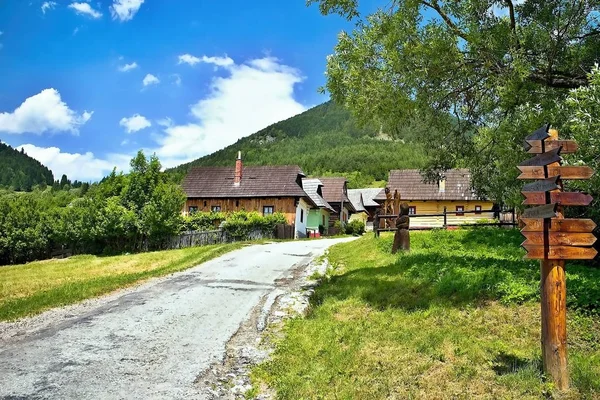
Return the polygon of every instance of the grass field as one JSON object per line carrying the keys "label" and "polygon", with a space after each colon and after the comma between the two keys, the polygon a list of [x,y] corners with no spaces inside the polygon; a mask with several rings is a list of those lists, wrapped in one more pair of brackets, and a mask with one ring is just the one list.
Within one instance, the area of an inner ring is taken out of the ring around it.
{"label": "grass field", "polygon": [[334,268],[314,294],[309,316],[288,321],[283,330],[284,335],[271,335],[276,348],[271,360],[255,368],[252,374],[255,390],[265,385],[275,390],[281,399],[543,399],[551,398],[600,399],[600,270],[571,264],[567,266],[569,355],[572,389],[567,393],[557,393],[541,369],[539,293],[539,264],[535,261],[525,261],[519,245],[522,240],[519,231],[480,228],[472,230],[411,232],[412,253],[395,256],[390,253],[392,238],[390,234],[377,239],[369,235],[353,242],[334,246],[328,254]]}
{"label": "grass field", "polygon": [[39,313],[50,308],[70,304],[128,286],[149,278],[160,276],[186,269],[241,247],[241,244],[223,244],[201,247],[109,257],[100,257],[87,255],[77,256],[61,260],[50,260],[5,267],[0,267],[0,320],[10,320],[25,316]]}

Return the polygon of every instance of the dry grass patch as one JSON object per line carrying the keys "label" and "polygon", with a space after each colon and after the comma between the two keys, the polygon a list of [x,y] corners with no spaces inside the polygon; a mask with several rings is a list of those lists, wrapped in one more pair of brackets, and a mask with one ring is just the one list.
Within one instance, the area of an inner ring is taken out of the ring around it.
{"label": "dry grass patch", "polygon": [[137,283],[145,279],[175,272],[194,266],[232,250],[239,248],[241,244],[225,244],[175,250],[106,257],[86,255],[76,256],[62,260],[49,260],[0,268],[0,320],[9,320],[41,312],[49,308],[73,303]]}

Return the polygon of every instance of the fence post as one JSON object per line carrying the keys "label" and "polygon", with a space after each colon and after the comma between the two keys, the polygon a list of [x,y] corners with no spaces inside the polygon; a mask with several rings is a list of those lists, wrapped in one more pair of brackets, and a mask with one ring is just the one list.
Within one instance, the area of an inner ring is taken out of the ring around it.
{"label": "fence post", "polygon": [[512,211],[512,222],[514,228],[515,226],[516,221],[515,218],[515,208],[513,207],[511,211]]}
{"label": "fence post", "polygon": [[447,208],[448,207],[444,206],[444,217],[443,228],[446,229],[447,229]]}

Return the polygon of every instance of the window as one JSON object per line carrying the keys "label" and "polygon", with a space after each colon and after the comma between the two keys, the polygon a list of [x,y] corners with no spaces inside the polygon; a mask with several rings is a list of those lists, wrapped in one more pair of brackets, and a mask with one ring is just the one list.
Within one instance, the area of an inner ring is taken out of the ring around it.
{"label": "window", "polygon": [[273,215],[274,213],[274,206],[263,206],[263,215],[265,216],[269,215]]}
{"label": "window", "polygon": [[207,205],[207,201],[204,201],[203,204],[204,207],[208,206]]}
{"label": "window", "polygon": [[481,214],[482,212],[482,207],[480,205],[476,205],[475,208],[475,214]]}
{"label": "window", "polygon": [[325,226],[326,221],[325,216],[324,214],[322,217],[322,225]]}
{"label": "window", "polygon": [[236,200],[236,208],[239,207],[239,200]]}
{"label": "window", "polygon": [[464,206],[456,206],[456,212],[457,210],[456,216],[464,216]]}
{"label": "window", "polygon": [[416,215],[416,206],[409,206],[409,215]]}
{"label": "window", "polygon": [[300,216],[300,223],[303,223],[304,215],[304,211],[303,209],[299,210],[301,211]]}
{"label": "window", "polygon": [[220,212],[221,210],[221,206],[211,206],[211,212]]}
{"label": "window", "polygon": [[197,212],[198,211],[198,207],[196,206],[189,206],[189,214],[192,214]]}

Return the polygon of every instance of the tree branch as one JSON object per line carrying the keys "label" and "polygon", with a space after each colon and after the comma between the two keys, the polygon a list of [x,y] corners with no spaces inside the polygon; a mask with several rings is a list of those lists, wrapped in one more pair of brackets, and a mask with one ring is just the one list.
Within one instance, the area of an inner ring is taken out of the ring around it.
{"label": "tree branch", "polygon": [[572,89],[577,88],[583,86],[588,86],[589,82],[586,76],[572,76],[559,73],[555,72],[547,73],[533,72],[529,75],[528,80],[532,82],[542,84],[546,86],[555,88]]}
{"label": "tree branch", "polygon": [[516,21],[514,7],[512,0],[504,0],[505,4],[508,6],[509,10],[510,23],[510,27],[515,37],[516,43],[518,49],[520,47],[520,43],[517,34],[516,25]]}
{"label": "tree branch", "polygon": [[436,11],[445,22],[450,29],[458,36],[466,41],[469,41],[467,35],[461,30],[459,28],[451,19],[441,8],[437,2],[437,0],[433,0],[433,2],[422,0],[421,3],[426,6]]}

